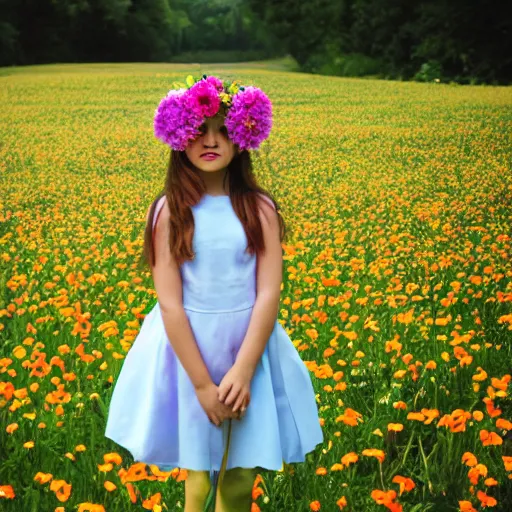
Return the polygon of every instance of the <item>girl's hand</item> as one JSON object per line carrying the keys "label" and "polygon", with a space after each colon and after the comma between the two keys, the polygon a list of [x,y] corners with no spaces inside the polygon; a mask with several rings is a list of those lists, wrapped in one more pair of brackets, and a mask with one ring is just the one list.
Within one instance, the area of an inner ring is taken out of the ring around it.
{"label": "girl's hand", "polygon": [[240,419],[237,414],[232,411],[230,407],[220,402],[218,398],[218,388],[212,381],[209,384],[195,389],[199,401],[209,420],[217,426],[220,426],[223,421],[230,418]]}
{"label": "girl's hand", "polygon": [[250,372],[235,363],[224,376],[218,388],[218,398],[220,402],[224,403],[228,406],[233,406],[231,410],[235,413],[239,412],[243,414],[250,403],[250,387],[252,376]]}

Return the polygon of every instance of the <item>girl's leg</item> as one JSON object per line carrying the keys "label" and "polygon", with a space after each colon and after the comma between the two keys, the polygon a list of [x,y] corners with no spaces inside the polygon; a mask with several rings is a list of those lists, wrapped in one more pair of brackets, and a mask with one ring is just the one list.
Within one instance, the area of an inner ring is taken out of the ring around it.
{"label": "girl's leg", "polygon": [[188,470],[188,474],[185,483],[185,503],[184,512],[200,512],[203,510],[205,501],[211,486],[209,471],[202,471]]}
{"label": "girl's leg", "polygon": [[227,471],[217,490],[215,512],[250,512],[252,501],[252,488],[258,472],[258,468],[245,468],[235,467]]}

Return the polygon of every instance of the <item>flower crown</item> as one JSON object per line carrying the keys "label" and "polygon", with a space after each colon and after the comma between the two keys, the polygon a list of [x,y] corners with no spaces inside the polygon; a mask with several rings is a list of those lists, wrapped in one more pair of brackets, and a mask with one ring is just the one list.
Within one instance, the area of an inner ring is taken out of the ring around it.
{"label": "flower crown", "polygon": [[200,133],[199,129],[205,118],[215,116],[222,107],[226,115],[225,124],[230,140],[242,150],[258,148],[262,141],[268,137],[272,127],[272,104],[268,97],[260,88],[252,86],[241,86],[239,81],[223,81],[217,77],[204,75],[197,79],[190,75],[186,79],[186,83],[174,82],[173,87],[159,103],[154,116],[154,135],[175,150],[184,151],[189,141],[195,139]]}

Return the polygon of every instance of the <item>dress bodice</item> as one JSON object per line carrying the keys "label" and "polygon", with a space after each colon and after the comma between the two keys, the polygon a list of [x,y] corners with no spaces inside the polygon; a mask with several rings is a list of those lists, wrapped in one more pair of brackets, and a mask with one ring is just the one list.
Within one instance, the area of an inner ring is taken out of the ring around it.
{"label": "dress bodice", "polygon": [[[245,252],[247,245],[247,238],[242,224],[236,214],[228,195],[213,196],[204,193],[201,200],[191,208],[194,219],[194,231],[192,244],[195,255],[193,260],[183,262],[180,268],[183,290],[183,305],[185,309],[201,312],[228,312],[246,309],[254,305],[256,294],[256,255]],[[153,221],[153,229],[165,199],[164,195],[158,202]]]}

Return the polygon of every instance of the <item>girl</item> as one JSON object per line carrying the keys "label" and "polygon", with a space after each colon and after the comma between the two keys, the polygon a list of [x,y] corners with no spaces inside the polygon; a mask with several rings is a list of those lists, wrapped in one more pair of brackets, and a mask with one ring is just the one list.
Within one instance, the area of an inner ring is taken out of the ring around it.
{"label": "girl", "polygon": [[250,511],[253,485],[258,469],[280,470],[284,463],[300,462],[323,440],[313,386],[307,369],[285,330],[277,320],[282,278],[282,249],[285,227],[276,202],[255,182],[249,150],[256,149],[268,137],[272,124],[271,102],[261,89],[204,75],[197,80],[190,76],[162,99],[154,116],[155,135],[172,148],[164,192],[148,209],[145,236],[144,257],[150,266],[158,301],[143,322],[141,329],[126,357],[112,395],[105,435],[130,451],[135,459],[168,470],[177,467],[189,470],[185,485],[185,512],[200,512],[206,508],[216,512]]}

